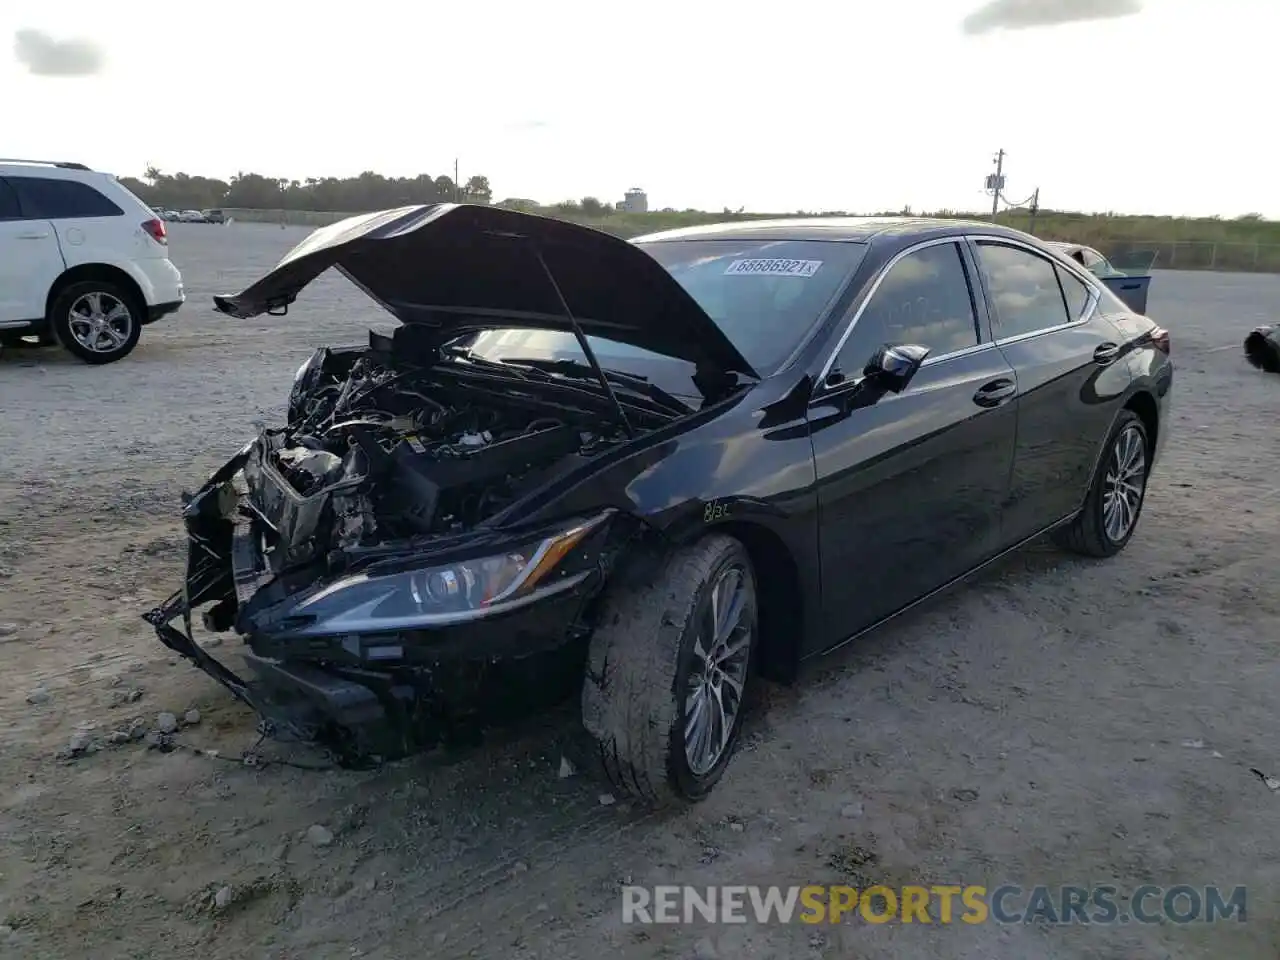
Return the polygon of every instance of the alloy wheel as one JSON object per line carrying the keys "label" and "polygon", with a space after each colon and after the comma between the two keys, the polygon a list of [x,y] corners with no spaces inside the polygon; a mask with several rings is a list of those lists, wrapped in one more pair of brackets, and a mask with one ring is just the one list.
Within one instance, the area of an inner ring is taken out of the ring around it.
{"label": "alloy wheel", "polygon": [[100,292],[91,292],[78,297],[69,309],[68,328],[78,343],[86,349],[95,353],[111,353],[119,349],[127,343],[133,331],[134,318],[127,305],[111,294]]}
{"label": "alloy wheel", "polygon": [[1104,479],[1102,504],[1104,532],[1113,543],[1121,543],[1132,531],[1144,498],[1147,466],[1145,437],[1137,425],[1130,423],[1117,437],[1113,445]]}
{"label": "alloy wheel", "polygon": [[693,662],[686,685],[684,738],[686,760],[691,772],[697,776],[705,776],[720,762],[729,746],[743,699],[754,631],[749,612],[751,605],[749,582],[742,567],[734,565],[724,569],[713,583],[692,651]]}

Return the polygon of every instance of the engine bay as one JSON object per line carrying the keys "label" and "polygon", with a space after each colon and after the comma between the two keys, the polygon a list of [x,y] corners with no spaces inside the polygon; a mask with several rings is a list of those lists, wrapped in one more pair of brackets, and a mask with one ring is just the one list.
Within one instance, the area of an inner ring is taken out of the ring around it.
{"label": "engine bay", "polygon": [[572,388],[525,382],[516,370],[508,375],[492,367],[443,362],[427,364],[398,353],[390,343],[374,342],[369,350],[318,351],[299,372],[290,401],[288,426],[262,432],[243,466],[246,505],[266,527],[276,569],[329,557],[334,553],[416,537],[455,534],[470,529],[562,471],[629,437],[605,410],[574,402]]}

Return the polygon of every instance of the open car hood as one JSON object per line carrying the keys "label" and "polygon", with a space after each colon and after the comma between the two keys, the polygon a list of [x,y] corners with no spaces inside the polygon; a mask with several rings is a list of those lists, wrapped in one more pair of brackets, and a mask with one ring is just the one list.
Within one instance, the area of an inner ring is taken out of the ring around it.
{"label": "open car hood", "polygon": [[302,289],[330,266],[339,270],[404,324],[425,324],[439,330],[443,341],[476,330],[508,326],[574,331],[565,306],[586,335],[618,341],[695,363],[703,370],[757,374],[711,318],[661,265],[637,246],[606,233],[564,221],[481,205],[434,204],[413,206],[355,216],[313,231],[269,272],[239,294],[214,297],[217,310],[240,319],[284,311]]}

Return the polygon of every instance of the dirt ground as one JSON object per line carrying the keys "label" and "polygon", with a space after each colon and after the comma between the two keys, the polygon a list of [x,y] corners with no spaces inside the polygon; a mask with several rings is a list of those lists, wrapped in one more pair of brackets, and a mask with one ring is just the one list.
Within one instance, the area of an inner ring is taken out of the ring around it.
{"label": "dirt ground", "polygon": [[[0,956],[31,958],[401,958],[414,957],[819,958],[1276,958],[1280,953],[1280,797],[1249,769],[1280,775],[1277,735],[1280,536],[1280,380],[1245,367],[1238,344],[1280,304],[1280,276],[1163,273],[1154,280],[1150,313],[1171,329],[1177,366],[1174,421],[1137,537],[1119,559],[1090,564],[1040,546],[832,658],[793,688],[770,689],[742,750],[713,797],[690,811],[657,816],[599,800],[606,787],[586,773],[560,778],[560,757],[576,735],[573,705],[485,746],[357,773],[238,762],[254,741],[252,717],[212,681],[162,648],[138,615],[179,584],[184,554],[177,499],[246,441],[260,421],[279,418],[293,371],[316,344],[359,341],[368,307],[338,278],[316,285],[288,318],[237,322],[213,314],[209,294],[236,289],[272,264],[304,231],[239,224],[172,226],[172,250],[189,286],[188,306],[147,331],[131,359],[94,370],[53,349],[0,355],[0,650],[8,680],[0,690]],[[623,926],[620,883],[905,883],[1248,886],[1248,922],[1096,926],[1015,925]],[[172,753],[112,734],[196,709],[200,720],[181,729]],[[63,755],[75,737],[99,749],[71,760]],[[266,755],[308,761],[308,755],[268,745]]]}

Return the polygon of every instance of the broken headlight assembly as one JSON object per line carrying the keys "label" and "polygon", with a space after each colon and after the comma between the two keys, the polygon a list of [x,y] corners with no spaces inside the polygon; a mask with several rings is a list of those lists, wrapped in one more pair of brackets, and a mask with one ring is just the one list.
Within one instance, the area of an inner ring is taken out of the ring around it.
{"label": "broken headlight assembly", "polygon": [[323,347],[315,350],[296,370],[290,392],[288,403],[288,418],[291,423],[302,416],[309,394],[314,390],[320,379],[330,351]]}
{"label": "broken headlight assembly", "polygon": [[504,552],[385,575],[358,574],[344,577],[299,602],[283,618],[287,633],[305,635],[374,632],[426,628],[469,621],[511,610],[572,588],[587,579],[594,567],[567,573],[561,563],[609,516],[609,512],[568,526],[555,533]]}

